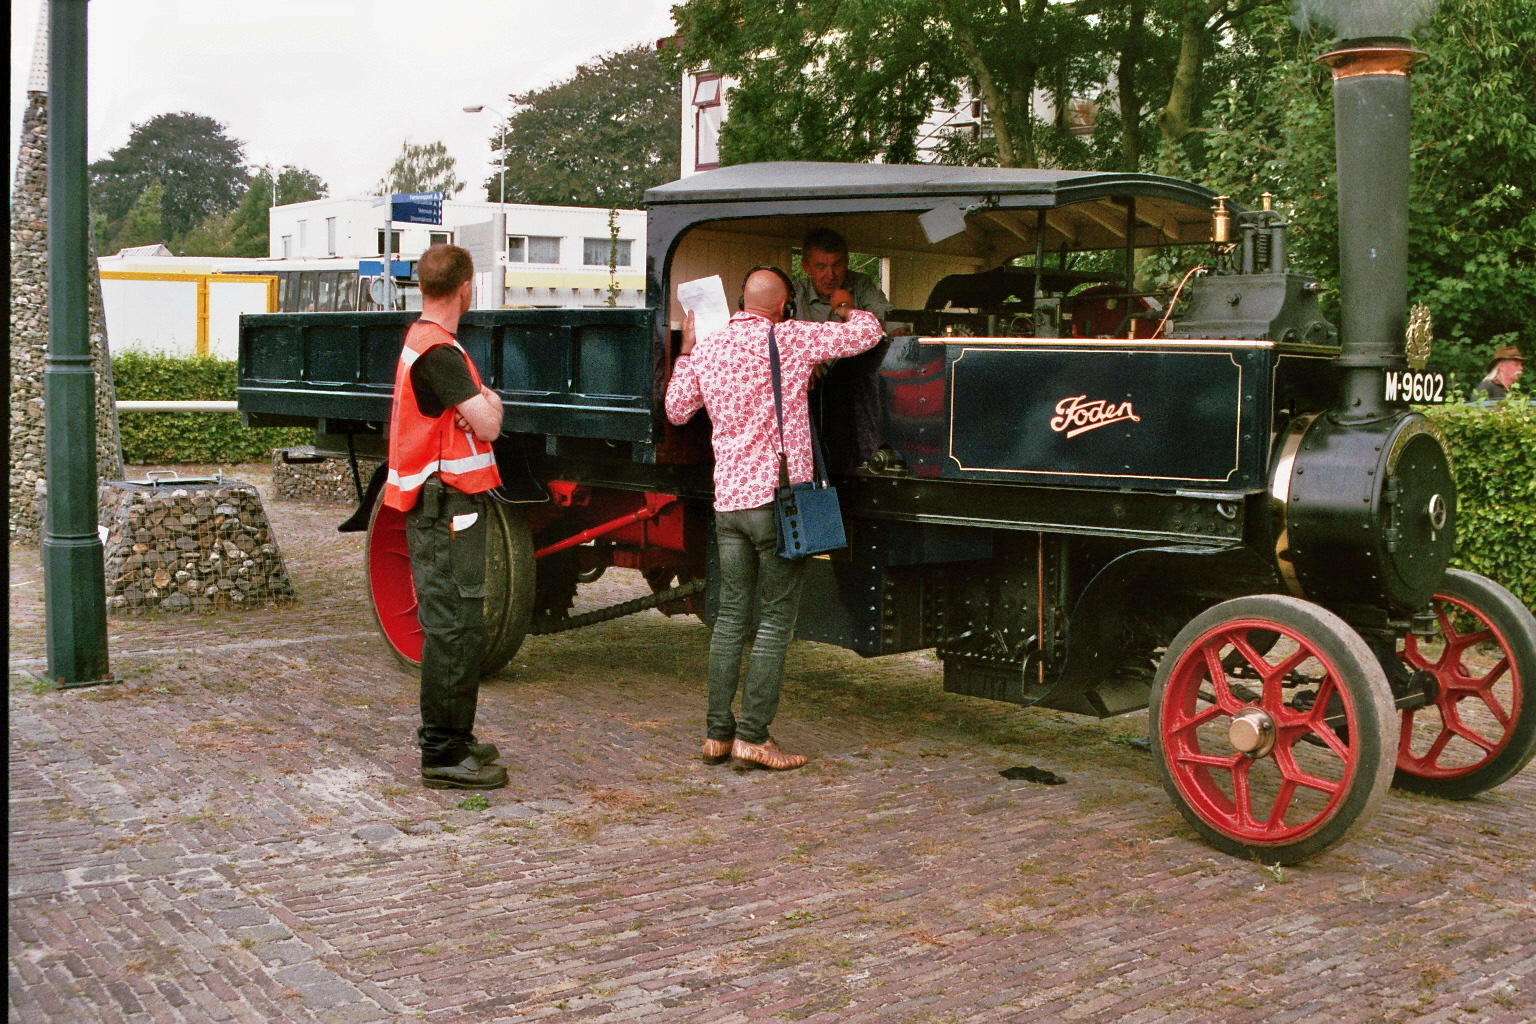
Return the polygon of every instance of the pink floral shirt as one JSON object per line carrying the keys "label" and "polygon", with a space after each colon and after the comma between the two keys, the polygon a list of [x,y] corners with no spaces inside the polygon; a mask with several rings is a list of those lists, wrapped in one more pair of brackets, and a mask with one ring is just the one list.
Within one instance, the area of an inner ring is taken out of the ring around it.
{"label": "pink floral shirt", "polygon": [[[770,321],[753,313],[737,312],[724,329],[698,341],[692,353],[678,358],[666,393],[665,410],[670,422],[681,425],[702,407],[708,411],[713,427],[715,510],[725,512],[756,508],[771,503],[778,480],[779,435],[775,416],[768,347]],[[773,327],[780,357],[785,449],[792,483],[810,480],[813,474],[807,399],[809,378],[816,364],[857,354],[874,346],[884,334],[880,322],[869,312],[853,310],[847,323],[784,321]]]}

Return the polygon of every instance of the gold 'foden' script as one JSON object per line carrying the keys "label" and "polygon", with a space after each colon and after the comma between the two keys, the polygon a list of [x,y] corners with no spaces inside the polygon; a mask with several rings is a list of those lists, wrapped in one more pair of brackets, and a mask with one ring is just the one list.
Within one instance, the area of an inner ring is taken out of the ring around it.
{"label": "gold 'foden' script", "polygon": [[1140,422],[1140,417],[1134,413],[1132,403],[1128,400],[1115,405],[1101,399],[1086,402],[1086,394],[1062,399],[1055,406],[1056,415],[1049,423],[1053,431],[1066,433],[1066,437],[1071,438],[1087,431],[1122,421]]}

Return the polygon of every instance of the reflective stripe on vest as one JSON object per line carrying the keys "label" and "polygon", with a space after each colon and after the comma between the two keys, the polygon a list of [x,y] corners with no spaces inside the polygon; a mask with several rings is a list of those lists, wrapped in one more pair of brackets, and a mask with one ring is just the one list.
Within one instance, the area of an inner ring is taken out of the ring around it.
{"label": "reflective stripe on vest", "polygon": [[497,486],[501,481],[490,446],[476,440],[471,431],[460,430],[454,425],[455,408],[447,408],[442,415],[434,418],[422,415],[409,370],[424,353],[440,345],[451,345],[464,355],[474,385],[481,388],[481,379],[474,364],[451,334],[429,321],[417,321],[407,332],[398,361],[390,428],[389,451],[384,503],[405,512],[415,505],[420,487],[435,473],[443,482],[467,493],[478,493]]}

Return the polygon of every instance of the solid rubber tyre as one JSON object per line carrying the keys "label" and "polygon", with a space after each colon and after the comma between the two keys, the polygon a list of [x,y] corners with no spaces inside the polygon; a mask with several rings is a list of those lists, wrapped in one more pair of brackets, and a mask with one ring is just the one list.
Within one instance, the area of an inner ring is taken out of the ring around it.
{"label": "solid rubber tyre", "polygon": [[1438,636],[1427,640],[1408,635],[1401,641],[1399,655],[1408,666],[1434,675],[1436,692],[1431,705],[1402,711],[1394,786],[1408,791],[1450,799],[1465,799],[1497,786],[1523,769],[1536,751],[1536,616],[1507,590],[1485,576],[1450,568],[1430,602],[1437,621]]}
{"label": "solid rubber tyre", "polygon": [[[1197,616],[1170,643],[1155,676],[1150,712],[1150,741],[1161,782],[1181,814],[1210,845],[1229,854],[1272,864],[1296,863],[1334,846],[1355,825],[1369,819],[1391,784],[1398,718],[1384,671],[1364,639],[1335,614],[1309,602],[1279,595],[1254,595],[1221,602]],[[1240,752],[1227,737],[1235,715],[1261,713],[1273,729],[1273,748],[1256,755]],[[1242,689],[1260,688],[1258,701],[1246,701],[1233,693],[1228,656],[1235,652],[1259,679],[1242,681]]]}
{"label": "solid rubber tyre", "polygon": [[[534,593],[535,560],[532,537],[523,514],[493,499],[486,503],[488,521],[486,581],[488,590],[484,605],[485,639],[480,675],[494,675],[516,654],[530,627]],[[371,515],[365,547],[365,571],[370,607],[387,646],[403,669],[419,672],[423,638],[416,612],[416,601],[405,529],[405,514],[378,501]]]}

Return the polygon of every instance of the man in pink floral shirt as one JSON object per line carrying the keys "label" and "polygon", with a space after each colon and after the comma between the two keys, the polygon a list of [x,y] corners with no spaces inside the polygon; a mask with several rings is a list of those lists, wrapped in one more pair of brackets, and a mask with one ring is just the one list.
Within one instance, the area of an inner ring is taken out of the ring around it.
{"label": "man in pink floral shirt", "polygon": [[[882,340],[883,328],[874,315],[853,308],[851,295],[843,288],[832,296],[833,315],[847,322],[810,323],[783,319],[792,290],[788,277],[776,269],[758,269],[743,284],[742,308],[724,329],[695,342],[690,314],[665,401],[669,421],[680,426],[701,408],[708,410],[713,429],[716,529],[719,554],[720,600],[709,656],[709,698],[703,760],[714,765],[730,758],[736,767],[783,770],[801,767],[807,758],[780,752],[768,732],[777,710],[786,651],[797,617],[805,561],[779,557],[772,499],[778,480],[779,435],[775,416],[768,347],[769,330],[773,329],[780,357],[785,449],[791,482],[810,481],[813,470],[806,391],[817,364],[862,353]],[[742,683],[741,718],[732,712],[754,593],[759,611],[758,630]]]}

